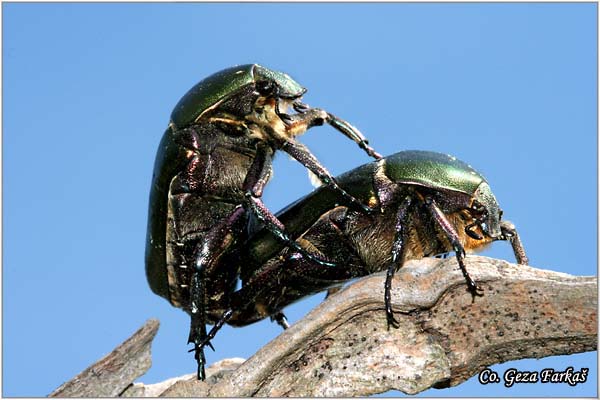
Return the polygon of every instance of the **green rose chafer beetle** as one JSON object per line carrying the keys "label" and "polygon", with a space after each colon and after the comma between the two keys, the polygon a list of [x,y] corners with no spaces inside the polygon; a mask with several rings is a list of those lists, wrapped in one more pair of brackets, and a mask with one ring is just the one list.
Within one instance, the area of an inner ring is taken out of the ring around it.
{"label": "green rose chafer beetle", "polygon": [[327,187],[321,187],[277,214],[291,235],[323,259],[333,262],[335,267],[323,268],[292,249],[283,249],[266,229],[252,236],[247,243],[235,249],[235,253],[227,255],[224,259],[241,260],[246,266],[241,272],[242,287],[231,296],[231,302],[221,309],[222,317],[207,337],[211,338],[224,323],[236,326],[243,326],[270,316],[285,327],[284,307],[308,295],[337,287],[350,279],[382,271],[387,271],[384,300],[388,325],[397,326],[391,307],[390,291],[394,272],[407,260],[439,255],[454,252],[468,288],[474,296],[483,294],[468,273],[465,256],[467,252],[474,252],[497,240],[510,241],[518,264],[527,264],[528,260],[518,234],[513,224],[502,220],[502,212],[486,180],[473,168],[452,156],[427,151],[403,151],[345,173],[337,178],[338,184],[354,197],[381,212],[366,215],[339,204],[339,195]]}
{"label": "green rose chafer beetle", "polygon": [[[221,254],[244,239],[249,213],[261,221],[282,243],[293,248],[318,265],[331,265],[313,256],[289,237],[283,226],[261,201],[262,192],[271,176],[271,160],[276,150],[282,150],[300,162],[328,186],[338,193],[345,203],[366,212],[371,210],[339,187],[332,176],[304,146],[294,138],[310,128],[327,123],[354,141],[371,157],[380,158],[357,129],[345,121],[322,109],[308,107],[299,100],[306,90],[286,74],[268,69],[255,63],[226,69],[206,78],[190,89],[174,108],[169,125],[160,143],[155,162],[151,188],[146,246],[146,273],[151,290],[192,315],[188,342],[193,343],[200,378],[204,378],[204,355],[201,343],[206,343],[206,323],[213,323],[219,318],[208,311],[214,308],[212,304],[226,303],[229,295],[234,291],[239,272],[238,265],[223,264],[220,260]],[[291,106],[296,114],[286,113]]]}

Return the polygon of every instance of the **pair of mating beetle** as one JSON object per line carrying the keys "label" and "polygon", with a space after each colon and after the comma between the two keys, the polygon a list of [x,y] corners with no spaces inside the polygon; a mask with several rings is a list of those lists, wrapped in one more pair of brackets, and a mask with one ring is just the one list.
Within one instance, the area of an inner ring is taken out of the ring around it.
{"label": "pair of mating beetle", "polygon": [[[150,199],[146,255],[146,273],[151,290],[192,315],[188,343],[193,343],[199,379],[205,379],[204,348],[224,324],[242,326],[269,317],[285,328],[289,325],[281,309],[303,297],[340,286],[347,280],[387,270],[384,300],[388,325],[398,326],[392,311],[390,294],[393,274],[406,260],[454,252],[472,295],[481,295],[481,290],[469,275],[465,263],[466,250],[477,250],[496,240],[510,240],[518,263],[527,264],[527,258],[514,226],[501,218],[502,212],[485,178],[466,164],[448,155],[422,151],[405,151],[383,158],[369,146],[364,136],[349,123],[324,110],[310,107],[299,100],[306,90],[286,74],[254,64],[225,69],[199,82],[176,105],[156,156]],[[318,177],[323,185],[276,215],[263,204],[261,196],[272,172],[272,158],[277,150],[286,152]],[[296,137],[311,128],[327,123],[357,143],[374,161],[334,178]],[[209,333],[206,328],[207,323],[214,325]],[[296,113],[287,114],[290,106]]]}

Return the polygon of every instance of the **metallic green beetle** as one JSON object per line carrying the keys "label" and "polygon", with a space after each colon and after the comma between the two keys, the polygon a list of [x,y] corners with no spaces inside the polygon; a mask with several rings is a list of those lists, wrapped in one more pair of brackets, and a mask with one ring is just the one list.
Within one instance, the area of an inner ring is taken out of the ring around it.
{"label": "metallic green beetle", "polygon": [[211,338],[224,323],[236,326],[243,326],[270,316],[283,326],[287,324],[281,310],[286,306],[305,296],[338,286],[348,280],[381,271],[387,271],[385,290],[386,317],[390,326],[398,326],[392,312],[390,294],[393,274],[407,260],[439,255],[454,251],[469,289],[473,295],[481,295],[481,291],[468,274],[465,261],[465,253],[476,251],[497,240],[509,240],[518,263],[527,264],[528,260],[515,227],[509,221],[501,221],[502,213],[487,181],[470,166],[454,157],[443,154],[423,151],[403,151],[345,173],[337,178],[337,183],[356,198],[381,212],[366,215],[339,204],[339,196],[329,188],[322,187],[277,214],[294,238],[308,247],[320,257],[336,264],[334,268],[323,268],[292,249],[282,249],[268,231],[259,232],[225,259],[242,259],[246,266],[241,272],[242,288],[231,296],[231,303],[221,309],[222,317],[207,337]]}
{"label": "metallic green beetle", "polygon": [[[305,90],[288,75],[251,64],[226,69],[206,78],[189,90],[174,108],[169,125],[158,148],[151,187],[146,248],[146,273],[151,290],[192,315],[189,342],[194,344],[199,377],[204,378],[204,356],[201,344],[206,337],[206,323],[214,323],[220,316],[210,312],[214,304],[226,303],[230,293],[234,291],[239,271],[237,266],[220,263],[221,254],[244,239],[249,215],[256,217],[284,244],[293,248],[319,265],[331,265],[315,257],[289,238],[284,227],[261,201],[262,192],[271,176],[272,157],[277,150],[282,150],[300,162],[336,192],[345,202],[367,213],[371,210],[340,188],[331,175],[296,137],[312,127],[328,123],[354,141],[372,157],[380,158],[357,129],[348,123],[321,109],[311,108],[299,101]],[[297,112],[292,115],[285,113],[290,106]]]}

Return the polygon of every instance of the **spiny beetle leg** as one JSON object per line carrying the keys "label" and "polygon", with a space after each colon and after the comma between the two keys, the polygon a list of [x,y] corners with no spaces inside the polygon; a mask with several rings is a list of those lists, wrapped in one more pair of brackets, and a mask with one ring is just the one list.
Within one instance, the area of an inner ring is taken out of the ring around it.
{"label": "spiny beetle leg", "polygon": [[336,264],[328,262],[319,258],[303,248],[295,241],[290,238],[284,230],[284,228],[280,221],[273,215],[259,198],[255,197],[248,191],[246,195],[250,207],[252,211],[256,216],[272,234],[287,245],[303,255],[305,257],[316,264],[328,267],[335,267]]}
{"label": "spiny beetle leg", "polygon": [[226,238],[239,223],[245,214],[244,208],[238,205],[228,217],[210,229],[205,238],[197,243],[193,255],[193,261],[194,271],[191,278],[190,289],[190,306],[191,320],[190,333],[188,337],[188,343],[194,343],[195,358],[198,366],[198,379],[205,380],[205,358],[203,348],[207,344],[214,349],[210,343],[206,340],[207,336],[206,329],[206,288],[207,276],[211,276],[212,271],[220,254],[227,248],[229,244]]}
{"label": "spiny beetle leg", "polygon": [[202,284],[205,279],[204,274],[196,272],[192,277],[190,298],[191,296],[191,322],[190,331],[188,339],[188,343],[194,343],[195,357],[197,364],[197,378],[201,380],[205,380],[205,357],[203,348],[198,345],[203,342],[207,335],[206,330],[206,316],[204,304],[204,288]]}
{"label": "spiny beetle leg", "polygon": [[431,197],[426,197],[424,202],[437,224],[444,232],[448,238],[455,252],[460,269],[467,283],[468,289],[472,295],[474,301],[474,297],[483,295],[482,290],[469,275],[464,261],[464,257],[466,254],[464,248],[460,242],[459,236],[452,224],[446,217],[442,211]]}
{"label": "spiny beetle leg", "polygon": [[308,149],[308,148],[299,142],[293,141],[287,141],[282,145],[281,149],[298,161],[318,177],[320,181],[329,186],[336,191],[352,205],[357,207],[365,213],[369,214],[373,212],[373,209],[363,204],[339,186],[333,177],[325,167],[321,165],[312,153]]}
{"label": "spiny beetle leg", "polygon": [[199,347],[202,352],[203,357],[203,347],[207,345],[211,347],[210,342],[216,335],[216,334],[223,326],[233,315],[233,310],[231,309],[226,310],[221,317],[215,324],[205,337],[194,349],[190,349],[188,352],[197,351]]}
{"label": "spiny beetle leg", "polygon": [[409,225],[409,216],[408,211],[412,202],[412,196],[408,195],[399,206],[396,216],[395,223],[395,237],[392,246],[392,259],[387,271],[385,285],[385,292],[384,297],[386,310],[386,314],[388,325],[388,330],[390,326],[396,328],[400,327],[398,321],[394,318],[391,301],[391,288],[393,276],[396,269],[403,265],[405,259],[406,249],[405,245],[408,232],[404,227]]}

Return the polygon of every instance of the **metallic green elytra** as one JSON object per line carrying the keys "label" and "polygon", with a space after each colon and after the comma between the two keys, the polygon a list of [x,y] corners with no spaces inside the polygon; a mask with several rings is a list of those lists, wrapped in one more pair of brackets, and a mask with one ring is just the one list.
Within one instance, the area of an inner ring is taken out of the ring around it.
{"label": "metallic green elytra", "polygon": [[247,64],[222,70],[204,79],[191,88],[180,100],[174,108],[171,115],[171,122],[177,128],[185,127],[193,123],[206,111],[216,106],[221,102],[237,94],[245,87],[261,81],[271,81],[279,86],[279,98],[294,99],[303,95],[307,90],[285,73],[274,71],[256,64]]}
{"label": "metallic green elytra", "polygon": [[410,183],[417,184],[438,189],[445,189],[462,192],[468,194],[473,194],[485,179],[475,170],[469,165],[452,156],[435,152],[410,150],[412,151],[402,151],[386,158],[385,165],[385,173],[392,181],[400,183]]}

